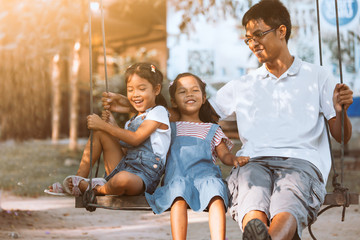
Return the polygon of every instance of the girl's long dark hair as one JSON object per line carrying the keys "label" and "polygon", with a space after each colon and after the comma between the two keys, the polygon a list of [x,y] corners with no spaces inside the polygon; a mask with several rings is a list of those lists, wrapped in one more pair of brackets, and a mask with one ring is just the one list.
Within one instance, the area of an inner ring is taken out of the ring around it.
{"label": "girl's long dark hair", "polygon": [[[126,86],[128,81],[133,74],[137,74],[138,76],[147,80],[151,83],[154,88],[159,84],[160,84],[162,91],[163,75],[154,64],[141,62],[140,63],[136,63],[127,68],[126,72],[125,73],[125,78]],[[155,101],[156,105],[161,105],[167,108],[167,104],[166,100],[160,91],[160,94],[156,96],[156,97]]]}
{"label": "girl's long dark hair", "polygon": [[[207,99],[206,99],[205,103],[202,105],[199,111],[199,117],[201,121],[205,122],[214,123],[218,123],[220,117],[212,107]],[[172,100],[175,101],[175,94],[177,87],[178,80],[184,77],[190,76],[195,78],[197,81],[200,87],[203,96],[206,96],[206,92],[205,87],[206,89],[206,83],[205,83],[197,76],[191,73],[186,72],[178,75],[172,83],[169,88],[169,93]],[[181,116],[181,113],[176,109],[179,113]]]}

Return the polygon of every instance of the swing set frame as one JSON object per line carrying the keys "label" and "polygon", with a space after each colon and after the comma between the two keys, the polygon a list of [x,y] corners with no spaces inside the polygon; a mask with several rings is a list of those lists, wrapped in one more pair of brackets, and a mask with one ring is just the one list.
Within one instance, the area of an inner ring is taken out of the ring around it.
{"label": "swing set frame", "polygon": [[[75,208],[85,208],[91,212],[96,210],[96,208],[101,208],[113,210],[150,211],[151,210],[144,195],[136,196],[116,196],[112,195],[100,196],[96,196],[92,190],[92,171],[90,171],[89,190],[84,193],[84,195],[75,198]],[[342,216],[342,221],[344,221],[346,208],[352,205],[359,205],[359,193],[350,193],[348,188],[343,186],[344,150],[344,108],[342,109],[341,130],[341,150],[340,154],[341,166],[341,171],[340,175],[341,179],[340,183],[336,182],[339,175],[336,171],[332,151],[329,131],[326,118],[323,118],[326,124],[332,164],[333,174],[332,185],[334,189],[332,193],[327,193],[323,205],[328,205],[317,214],[319,216],[328,209],[335,207],[343,207]],[[91,10],[90,6],[91,0],[88,0],[89,8],[89,58],[90,80],[90,107],[91,115],[93,112],[92,78],[92,59],[91,26]],[[106,58],[105,35],[103,9],[103,5],[102,0],[100,1],[102,28],[103,51],[104,55],[105,76],[106,88],[106,92],[108,92],[107,69]],[[321,35],[319,9],[319,0],[316,0],[319,47],[320,65],[322,65]],[[339,27],[339,22],[337,0],[334,0],[335,4],[338,52],[341,53]],[[90,134],[90,169],[92,169],[92,151],[93,133],[91,129]],[[343,83],[342,73],[341,54],[339,54],[340,83]],[[308,228],[310,234],[313,239],[316,239],[311,230],[311,223]],[[99,165],[97,165],[96,176],[98,171]]]}

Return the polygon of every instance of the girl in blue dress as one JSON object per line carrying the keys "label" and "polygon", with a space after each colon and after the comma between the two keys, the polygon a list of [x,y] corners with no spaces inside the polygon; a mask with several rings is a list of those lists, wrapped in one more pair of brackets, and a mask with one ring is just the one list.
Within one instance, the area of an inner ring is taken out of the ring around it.
{"label": "girl in blue dress", "polygon": [[176,109],[180,116],[179,121],[171,123],[172,140],[166,166],[163,182],[163,186],[157,188],[153,194],[146,193],[146,197],[149,204],[155,213],[159,214],[171,208],[170,216],[172,235],[173,239],[186,239],[187,229],[187,210],[188,206],[195,211],[209,210],[209,223],[211,239],[225,239],[225,215],[228,203],[228,193],[227,186],[222,177],[220,169],[215,163],[217,156],[225,165],[242,166],[248,162],[248,157],[236,157],[229,150],[232,144],[216,123],[219,117],[211,107],[206,98],[205,88],[206,84],[198,77],[190,73],[183,73],[176,77],[169,89],[172,106]]}

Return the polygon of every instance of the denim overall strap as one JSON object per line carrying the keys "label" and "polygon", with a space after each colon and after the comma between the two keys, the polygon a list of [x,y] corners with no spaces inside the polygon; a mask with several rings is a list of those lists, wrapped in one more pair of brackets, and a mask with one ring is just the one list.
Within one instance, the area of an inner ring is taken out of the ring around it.
{"label": "denim overall strap", "polygon": [[219,127],[221,127],[217,124],[212,124],[211,128],[210,128],[208,133],[205,139],[207,141],[211,143],[212,140],[218,128]]}
{"label": "denim overall strap", "polygon": [[171,143],[172,143],[176,136],[176,132],[177,134],[176,129],[177,129],[176,126],[176,122],[170,122],[171,134]]}
{"label": "denim overall strap", "polygon": [[[136,147],[133,146],[124,142],[125,141],[120,141],[120,144],[128,149],[128,154],[133,151],[141,151],[152,152],[153,154],[153,151],[151,143],[150,136],[145,140],[145,141]],[[146,115],[152,108],[148,108],[150,109],[147,109],[143,116],[136,117],[136,116],[132,118],[131,122],[129,123],[128,130],[134,132],[138,129],[138,128],[146,119]]]}
{"label": "denim overall strap", "polygon": [[[166,158],[168,159],[170,155],[171,151],[171,146],[174,142],[176,137],[176,122],[170,122],[171,134],[171,138],[170,147]],[[167,166],[169,161],[167,160],[166,159],[165,166],[165,170]],[[162,187],[164,184],[164,179],[166,178],[163,178],[161,182]]]}

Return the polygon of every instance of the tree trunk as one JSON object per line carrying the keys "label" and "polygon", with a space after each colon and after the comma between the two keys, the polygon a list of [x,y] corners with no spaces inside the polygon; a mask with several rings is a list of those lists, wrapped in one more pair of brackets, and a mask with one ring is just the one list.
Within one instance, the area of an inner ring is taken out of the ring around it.
{"label": "tree trunk", "polygon": [[79,42],[76,42],[74,46],[73,52],[73,56],[71,65],[70,76],[70,89],[71,93],[70,100],[70,115],[69,144],[69,149],[74,151],[77,147],[78,129],[79,107],[79,90],[78,83],[79,75],[80,57],[79,53],[80,47],[81,47]]}
{"label": "tree trunk", "polygon": [[52,143],[55,144],[58,142],[60,130],[61,105],[61,98],[60,77],[60,63],[59,58],[60,58],[59,54],[58,54],[54,56],[52,64],[52,75],[51,79],[52,83],[52,96],[53,94],[52,101]]}

